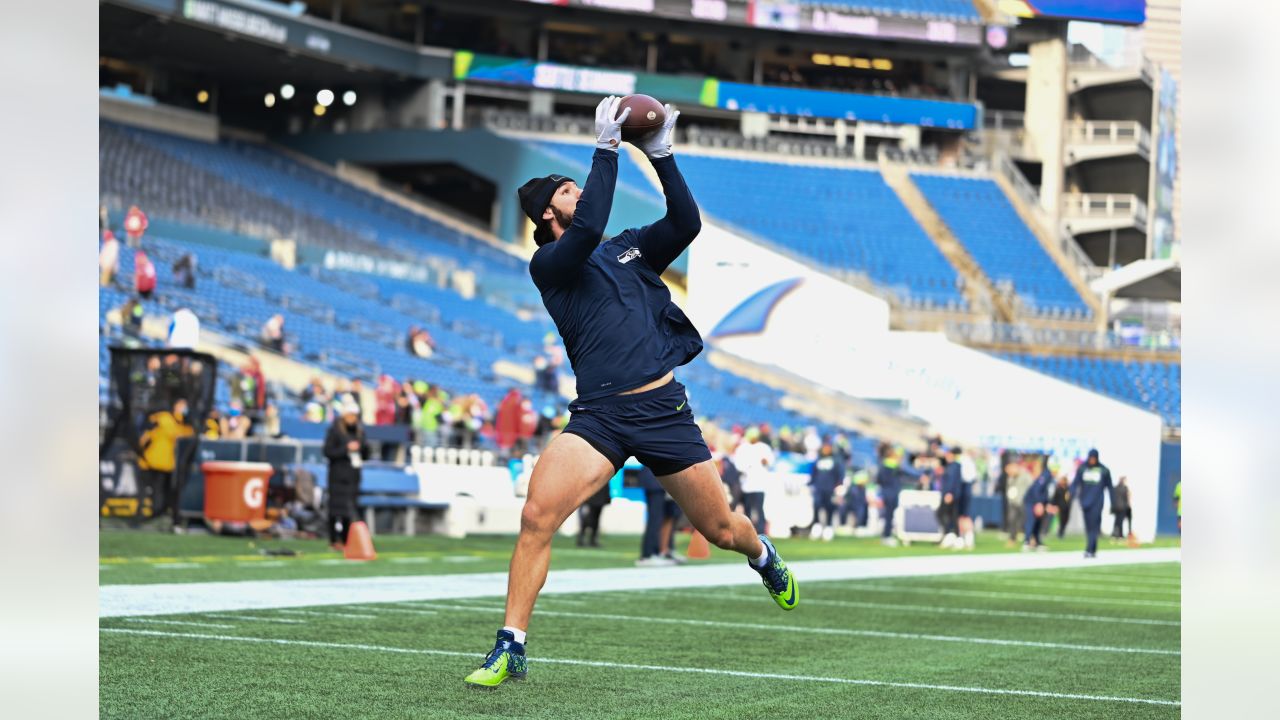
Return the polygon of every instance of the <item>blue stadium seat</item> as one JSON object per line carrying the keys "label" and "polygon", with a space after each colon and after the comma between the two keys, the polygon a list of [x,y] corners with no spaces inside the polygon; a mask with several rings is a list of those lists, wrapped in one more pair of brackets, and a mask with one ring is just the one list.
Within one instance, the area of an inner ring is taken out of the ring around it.
{"label": "blue stadium seat", "polygon": [[1124,361],[1084,357],[1045,356],[1013,353],[1003,353],[998,357],[1159,414],[1167,425],[1179,428],[1181,424],[1180,391],[1180,363],[1158,362]]}

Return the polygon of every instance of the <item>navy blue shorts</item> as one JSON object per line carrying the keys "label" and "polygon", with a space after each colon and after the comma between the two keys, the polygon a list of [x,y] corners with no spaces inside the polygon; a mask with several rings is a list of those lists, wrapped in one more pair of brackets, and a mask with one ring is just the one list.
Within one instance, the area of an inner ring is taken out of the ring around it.
{"label": "navy blue shorts", "polygon": [[670,475],[712,458],[689,405],[684,385],[674,380],[664,386],[636,394],[616,395],[580,403],[576,401],[569,406],[571,416],[564,432],[582,437],[613,464],[616,470],[621,468],[628,457],[634,457],[658,476]]}
{"label": "navy blue shorts", "polygon": [[971,517],[972,483],[966,482],[962,482],[957,505],[958,509],[959,516]]}

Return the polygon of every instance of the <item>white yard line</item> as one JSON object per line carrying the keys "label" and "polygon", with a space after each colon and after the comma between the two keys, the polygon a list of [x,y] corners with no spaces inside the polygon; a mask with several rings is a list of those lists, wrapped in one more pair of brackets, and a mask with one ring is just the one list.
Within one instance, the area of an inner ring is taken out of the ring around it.
{"label": "white yard line", "polygon": [[218,614],[206,613],[205,617],[230,620],[257,622],[263,622],[285,624],[306,624],[306,621],[300,620],[293,620],[282,618],[272,618],[242,615]]}
{"label": "white yard line", "polygon": [[198,563],[184,562],[174,562],[170,563],[154,563],[149,566],[156,569],[165,570],[194,569],[202,567],[202,565]]}
{"label": "white yard line", "polygon": [[280,609],[275,611],[286,614],[330,618],[353,619],[370,620],[379,619],[377,615],[336,612],[330,612],[309,610],[289,609]]}
{"label": "white yard line", "polygon": [[[856,608],[951,615],[986,616],[1000,618],[1023,618],[1039,620],[1072,620],[1124,624],[1181,627],[1180,621],[1122,617],[1007,610],[996,610],[935,605],[906,605],[895,603],[880,603],[845,600],[827,600],[804,597],[801,604],[834,607]],[[728,599],[738,601],[757,603],[760,598],[759,593],[749,596],[731,589],[711,596],[688,591],[652,591],[658,595],[703,600],[709,603]]]}
{"label": "white yard line", "polygon": [[953,588],[858,583],[849,587],[856,591],[928,593],[937,596],[957,596],[1054,602],[1093,603],[1116,605],[1122,605],[1176,609],[1181,607],[1180,602],[1172,601],[1139,600],[1123,598],[1105,598],[1082,596],[1066,596],[970,590]]}
{"label": "white yard line", "polygon": [[[477,573],[286,580],[263,580],[132,585],[104,585],[99,588],[99,617],[106,617],[228,611],[432,600],[451,600],[506,596],[507,572]],[[1180,561],[1178,549],[1151,549],[1109,552],[1092,561],[1071,553],[917,556],[913,557],[795,562],[790,564],[800,582],[857,580],[1039,569],[1050,569]],[[661,568],[616,568],[551,571],[543,591],[547,595],[658,589],[686,589],[711,586],[758,585],[759,577],[742,563],[692,564],[679,567]],[[1108,600],[1117,604],[1148,604],[1138,601]],[[1179,603],[1153,603],[1157,606],[1177,607]]]}
{"label": "white yard line", "polygon": [[428,608],[418,607],[411,608],[371,607],[360,606],[360,609],[371,612],[381,614],[385,613],[396,614],[433,615],[439,614],[436,610]]}
{"label": "white yard line", "polygon": [[[1020,587],[1035,588],[1044,588],[1058,590],[1108,593],[1176,596],[1180,594],[1180,590],[1172,588],[1147,588],[1125,587],[1123,583],[1118,581],[1114,584],[1095,584],[1074,582],[1069,579],[1059,582],[1046,579],[1019,579],[1015,577],[1001,577],[999,578],[984,578],[984,582],[1015,584]],[[934,582],[963,581],[964,577],[938,577],[929,579]],[[1080,596],[1088,600],[1091,596]]]}
{"label": "white yard line", "polygon": [[[1180,707],[1180,701],[1163,699],[1048,692],[1033,690],[943,685],[923,683],[740,671],[722,669],[606,662],[576,659],[536,657],[535,663],[612,668],[629,670],[739,677],[788,681],[887,687],[987,695],[1032,697],[1097,702],[1110,702]],[[417,655],[429,655],[464,658],[475,660],[479,658],[478,653],[421,648],[406,648],[361,644],[229,636],[191,633],[176,633],[125,628],[102,628],[101,632],[192,640],[257,643],[344,650],[356,650]]]}
{"label": "white yard line", "polygon": [[[776,633],[784,633],[871,637],[888,639],[1056,649],[1077,651],[1180,656],[1180,651],[1148,648],[1047,642],[1041,641],[996,639],[991,638],[837,628],[726,621],[718,621],[567,611],[538,610],[537,615],[544,617],[566,617],[580,619],[597,619],[618,622],[631,622],[738,629],[753,629]],[[444,610],[463,612],[505,612],[504,608],[492,608],[431,603],[422,606]]]}
{"label": "white yard line", "polygon": [[211,623],[205,623],[184,621],[166,620],[154,618],[138,617],[123,618],[127,622],[154,624],[189,626],[219,629],[234,629],[234,625]]}

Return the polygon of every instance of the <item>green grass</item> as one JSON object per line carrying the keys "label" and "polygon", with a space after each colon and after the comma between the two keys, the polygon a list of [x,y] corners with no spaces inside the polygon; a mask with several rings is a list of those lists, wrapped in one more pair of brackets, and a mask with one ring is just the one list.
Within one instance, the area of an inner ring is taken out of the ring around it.
{"label": "green grass", "polygon": [[[372,562],[346,562],[322,540],[262,540],[202,535],[177,535],[140,531],[104,531],[99,534],[100,584],[140,584],[250,580],[361,577],[507,571],[514,536],[473,536],[463,539],[428,536],[379,535],[374,539],[379,558]],[[928,543],[896,548],[885,548],[875,539],[837,538],[829,544],[801,539],[775,539],[779,551],[789,560],[843,559],[910,556],[947,553]],[[640,539],[636,536],[604,536],[600,548],[577,548],[572,537],[557,537],[554,544],[552,570],[632,566],[639,553]],[[977,553],[1016,552],[1017,548],[1006,548],[1002,535],[987,533],[979,535]],[[1072,537],[1051,546],[1056,551],[1081,552],[1084,538]],[[742,562],[737,555],[713,548],[710,562]],[[284,549],[295,551],[294,557],[269,556],[265,551]],[[1161,539],[1149,547],[1176,547],[1176,539]],[[676,543],[683,552],[689,536],[680,534]],[[1104,540],[1101,551],[1124,550],[1123,546],[1110,547]]]}
{"label": "green grass", "polygon": [[[467,689],[461,681],[489,648],[502,619],[501,600],[368,604],[102,620],[102,628],[167,633],[159,636],[106,632],[100,634],[100,702],[102,718],[256,717],[455,718],[925,718],[1178,718],[1181,707],[1054,697],[1050,693],[1177,701],[1180,696],[1180,564],[1170,563],[829,582],[802,582],[801,607],[785,614],[756,586],[544,596],[529,631],[530,680],[486,693]],[[104,538],[104,557],[147,557],[183,542],[182,550],[227,559],[250,551],[243,542],[211,538]],[[795,540],[779,547],[788,558],[879,554],[880,548],[860,540],[824,544]],[[387,539],[379,541],[380,552],[461,553],[460,546],[437,538]],[[505,552],[511,538],[465,541],[477,552]],[[615,564],[628,564],[635,538],[610,539],[604,551],[628,554]],[[243,577],[263,578],[228,559],[204,564],[234,569]],[[776,674],[795,678],[733,676],[681,669]],[[831,679],[913,684],[909,687],[839,683]],[[559,553],[557,568],[580,562],[575,553]],[[646,665],[646,670],[558,661]],[[288,577],[288,567],[272,567],[267,577]],[[1029,691],[1038,695],[994,694],[993,690]],[[979,692],[950,691],[935,686],[965,687]]]}

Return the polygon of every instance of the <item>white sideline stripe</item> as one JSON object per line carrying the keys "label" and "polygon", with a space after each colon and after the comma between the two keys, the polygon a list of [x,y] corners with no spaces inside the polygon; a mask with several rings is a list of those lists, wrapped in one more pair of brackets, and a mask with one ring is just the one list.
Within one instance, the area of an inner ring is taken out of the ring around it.
{"label": "white sideline stripe", "polygon": [[376,607],[368,607],[360,606],[360,610],[376,613],[381,613],[427,615],[435,615],[439,613],[435,610],[416,607],[412,609],[404,608]]}
{"label": "white sideline stripe", "polygon": [[[1016,584],[1022,587],[1056,589],[1061,590],[1100,591],[1106,593],[1139,594],[1150,595],[1180,595],[1180,590],[1168,588],[1134,588],[1124,587],[1122,582],[1112,585],[1077,583],[1068,581],[1056,582],[1042,579],[1032,580],[1023,580],[1011,578],[993,578],[990,582]],[[959,581],[963,578],[938,577],[929,579],[932,581],[945,582],[948,580]],[[1090,596],[1082,595],[1081,599],[1089,600]]]}
{"label": "white sideline stripe", "polygon": [[242,615],[219,614],[205,613],[206,617],[221,619],[241,621],[280,623],[285,624],[305,624],[305,621],[299,620],[293,620],[282,618],[271,618]]}
{"label": "white sideline stripe", "polygon": [[183,562],[175,562],[171,563],[155,563],[150,566],[156,569],[167,570],[188,569],[199,568],[203,566],[199,563]]}
{"label": "white sideline stripe", "polygon": [[[99,617],[177,614],[430,600],[455,600],[486,597],[506,597],[507,573],[503,572],[281,580],[103,585],[99,589]],[[1180,551],[1173,548],[1115,551],[1088,561],[1073,553],[946,555],[798,562],[789,564],[801,582],[858,580],[1034,569],[1051,569],[1180,561]],[[686,589],[713,586],[746,586],[759,584],[759,577],[739,562],[662,568],[619,568],[560,570],[549,573],[543,595],[658,589]]]}
{"label": "white sideline stripe", "polygon": [[292,609],[280,609],[275,612],[287,614],[331,618],[354,619],[361,619],[365,620],[378,619],[378,615],[335,612],[328,612]]}
{"label": "white sideline stripe", "polygon": [[406,557],[402,558],[393,558],[389,561],[396,564],[414,564],[429,563],[433,561],[433,559],[429,557]]}
{"label": "white sideline stripe", "polygon": [[211,623],[204,623],[184,621],[166,620],[143,617],[133,617],[123,619],[127,622],[154,624],[189,626],[220,629],[234,629],[234,625]]}
{"label": "white sideline stripe", "polygon": [[277,561],[262,561],[240,562],[235,563],[237,567],[258,568],[271,568],[280,567],[286,565],[286,561],[275,560]]}
{"label": "white sideline stripe", "polygon": [[918,587],[898,585],[870,584],[859,583],[853,586],[857,591],[866,590],[882,592],[923,592],[932,594],[1000,599],[1013,599],[1058,602],[1093,603],[1171,608],[1176,609],[1181,607],[1181,602],[1088,597],[1089,596],[1064,596],[969,590],[956,588],[930,587]]}
{"label": "white sideline stripe", "polygon": [[[1182,702],[1175,700],[1106,696],[1027,690],[940,685],[921,683],[738,671],[731,670],[607,662],[573,659],[537,657],[536,662],[541,663],[680,673],[714,675],[766,679],[917,689],[992,695],[1024,696],[1045,698],[1169,706],[1180,707]],[[401,648],[384,646],[283,639],[260,638],[142,630],[127,628],[100,628],[102,632],[174,638],[257,643],[313,647],[327,649],[361,650],[419,655],[433,655],[477,659],[477,653],[430,649]]]}
{"label": "white sideline stripe", "polygon": [[[897,611],[931,613],[944,615],[953,614],[980,616],[1025,618],[1051,620],[1076,620],[1094,622],[1180,627],[1180,621],[1070,614],[1048,613],[1022,611],[940,606],[903,605],[894,603],[879,603],[856,601],[826,600],[805,597],[801,603],[805,605],[892,610]],[[715,595],[714,600],[730,599],[747,602],[759,602],[759,594],[748,596],[731,590]],[[707,595],[690,592],[674,591],[654,591],[655,594],[674,597],[709,600]]]}
{"label": "white sideline stripe", "polygon": [[[824,628],[774,624],[667,618],[596,613],[538,610],[537,615],[544,616],[638,622],[690,626],[765,630],[770,632],[870,637],[904,640],[912,640],[1020,647],[1028,647],[1099,652],[1180,656],[1180,650],[1170,650],[1016,640],[995,639],[989,638],[838,628]],[[504,608],[495,608],[433,604],[423,606],[446,610],[469,612],[505,612]]]}
{"label": "white sideline stripe", "polygon": [[[1055,571],[1010,571],[992,574],[1000,577],[992,578],[1003,581],[1024,577],[1037,580],[1048,580],[1056,578],[1062,578],[1072,581],[1081,581],[1095,583],[1109,583],[1118,582],[1123,585],[1133,587],[1140,587],[1144,585],[1162,586],[1181,589],[1181,579],[1149,578],[1140,578],[1136,576],[1117,573],[1107,573],[1099,574],[1071,569],[1063,569]],[[1053,575],[1045,574],[1049,572],[1053,572]]]}

